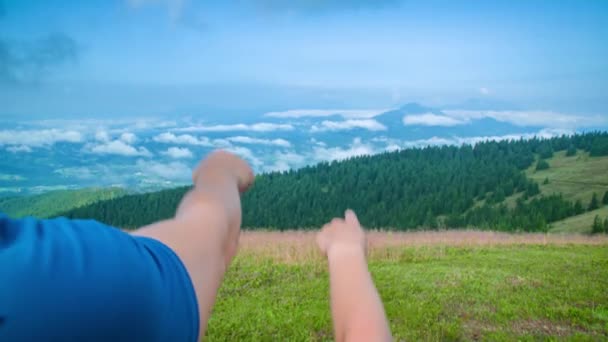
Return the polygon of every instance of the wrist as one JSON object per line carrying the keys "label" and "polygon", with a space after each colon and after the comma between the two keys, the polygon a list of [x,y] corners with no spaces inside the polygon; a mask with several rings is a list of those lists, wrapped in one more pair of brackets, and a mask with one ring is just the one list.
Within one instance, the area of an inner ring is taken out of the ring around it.
{"label": "wrist", "polygon": [[363,246],[356,244],[337,244],[330,247],[327,252],[327,258],[330,260],[345,258],[353,258],[361,256],[365,259],[366,255],[365,249]]}

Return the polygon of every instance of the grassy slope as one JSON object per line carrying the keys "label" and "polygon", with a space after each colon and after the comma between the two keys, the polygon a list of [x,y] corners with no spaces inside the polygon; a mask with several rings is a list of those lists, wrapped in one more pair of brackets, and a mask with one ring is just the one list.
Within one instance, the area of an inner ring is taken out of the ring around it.
{"label": "grassy slope", "polygon": [[[370,268],[386,308],[395,340],[534,340],[551,338],[583,340],[600,340],[608,338],[608,297],[605,292],[608,281],[608,246],[516,246],[502,247],[402,247],[399,258],[370,260]],[[238,257],[228,273],[219,295],[207,332],[208,341],[241,340],[332,340],[332,331],[328,300],[328,277],[325,264],[317,261],[291,265],[261,261],[252,256]]]}
{"label": "grassy slope", "polygon": [[[579,199],[587,206],[594,192],[598,194],[600,200],[604,193],[608,188],[608,157],[589,157],[588,154],[580,151],[577,155],[570,157],[565,157],[565,150],[555,154],[553,158],[549,159],[550,168],[546,170],[536,171],[531,167],[527,172],[527,176],[535,180],[540,184],[541,192],[544,194],[563,193],[564,197],[573,201]],[[549,178],[549,184],[542,185],[545,178]]]}
{"label": "grassy slope", "polygon": [[126,191],[119,188],[108,188],[104,189],[96,188],[87,188],[76,190],[65,190],[53,191],[38,195],[22,197],[15,197],[0,199],[0,211],[12,217],[34,216],[41,218],[46,218],[51,217],[67,210],[85,205],[101,200],[105,200],[124,195]]}
{"label": "grassy slope", "polygon": [[551,224],[551,233],[590,233],[592,225],[596,215],[603,219],[608,217],[608,205],[601,208],[590,212],[589,212],[562,220]]}
{"label": "grassy slope", "polygon": [[[594,192],[598,195],[600,202],[603,195],[608,189],[608,157],[590,157],[587,153],[579,152],[573,157],[565,157],[565,151],[561,151],[549,160],[550,169],[536,172],[532,168],[527,171],[529,177],[541,184],[540,188],[543,194],[562,193],[564,197],[574,201],[580,199],[586,208]],[[563,233],[570,232],[583,233],[590,232],[595,215],[602,217],[608,217],[608,207],[604,207],[598,210],[569,218],[553,223],[550,231]],[[549,184],[541,185],[545,178],[549,178]]]}
{"label": "grassy slope", "polygon": [[[538,183],[542,194],[547,195],[562,193],[565,198],[572,201],[581,200],[586,209],[594,192],[598,195],[600,202],[603,195],[608,189],[608,157],[589,157],[588,153],[580,151],[573,157],[565,157],[565,151],[560,151],[548,160],[550,168],[546,170],[535,171],[536,163],[526,171],[526,175]],[[550,231],[562,233],[568,232],[581,233],[590,232],[595,215],[602,217],[608,217],[608,207],[600,209],[553,223]],[[515,206],[516,199],[522,195],[517,194],[506,199],[505,203],[512,207]],[[547,177],[550,184],[542,184]]]}

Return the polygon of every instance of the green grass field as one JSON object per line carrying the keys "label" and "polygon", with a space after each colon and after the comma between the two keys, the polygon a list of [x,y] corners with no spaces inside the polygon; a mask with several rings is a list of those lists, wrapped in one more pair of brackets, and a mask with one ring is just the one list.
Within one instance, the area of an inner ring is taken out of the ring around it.
{"label": "green grass field", "polygon": [[40,218],[48,218],[71,209],[93,203],[97,201],[109,199],[121,196],[127,193],[125,190],[120,188],[86,188],[75,190],[62,190],[52,191],[38,195],[25,196],[19,197],[0,198],[0,211],[11,217],[17,218],[27,216],[34,216]]}
{"label": "green grass field", "polygon": [[[444,246],[392,248],[389,258],[377,254],[370,262],[370,269],[383,300],[395,340],[400,341],[519,340],[561,340],[596,341],[608,339],[608,246],[560,245],[511,245],[507,246],[448,247]],[[319,257],[293,264],[249,254],[237,257],[226,277],[208,327],[207,341],[255,340],[260,341],[317,341],[332,340],[332,330],[328,299],[328,276],[325,264]]]}

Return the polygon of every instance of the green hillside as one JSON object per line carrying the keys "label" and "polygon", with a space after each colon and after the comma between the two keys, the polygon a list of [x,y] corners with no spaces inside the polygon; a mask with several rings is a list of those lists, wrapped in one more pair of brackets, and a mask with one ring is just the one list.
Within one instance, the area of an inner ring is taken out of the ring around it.
{"label": "green hillside", "polygon": [[[572,201],[581,200],[583,204],[588,204],[594,192],[601,197],[608,189],[608,157],[590,157],[588,152],[580,151],[574,156],[566,157],[566,151],[556,152],[553,158],[547,159],[550,166],[548,170],[535,171],[533,167],[529,168],[526,172],[528,177],[540,184],[541,193],[546,194],[561,194]],[[543,185],[544,179],[548,179],[549,183]]]}
{"label": "green hillside", "polygon": [[126,191],[120,188],[109,188],[105,189],[97,188],[87,188],[76,190],[61,190],[53,191],[38,195],[4,198],[0,198],[0,212],[4,213],[11,217],[16,217],[33,216],[41,218],[47,218],[55,216],[63,212],[79,207],[91,204],[95,202],[107,200],[125,195]]}
{"label": "green hillside", "polygon": [[[315,228],[349,208],[358,212],[361,222],[367,227],[399,230],[460,228],[467,227],[506,231],[548,231],[550,225],[585,212],[592,193],[596,192],[601,200],[606,188],[605,172],[608,161],[608,132],[551,138],[481,143],[474,145],[432,147],[404,150],[372,156],[358,157],[339,162],[325,163],[281,173],[277,172],[258,176],[255,185],[243,198],[243,222],[245,227],[272,229],[300,229]],[[115,226],[133,228],[171,217],[181,197],[188,188],[177,188],[159,192],[127,196],[93,204],[65,212],[66,216],[76,218],[92,218]]]}
{"label": "green hillside", "polygon": [[[608,189],[608,157],[591,157],[587,152],[579,151],[573,156],[566,156],[566,151],[556,152],[553,158],[547,159],[550,168],[546,170],[536,171],[531,166],[527,171],[527,176],[540,184],[541,194],[560,194],[572,201],[580,200],[583,206],[587,208],[595,192],[602,206],[601,199]],[[602,218],[608,217],[608,205],[604,207],[552,223],[550,231],[558,233],[587,233],[591,231],[591,226],[596,215]],[[543,184],[547,179],[549,184]]]}
{"label": "green hillside", "polygon": [[606,205],[601,208],[591,211],[555,222],[550,225],[551,229],[549,231],[553,233],[590,233],[593,222],[596,215],[603,219],[608,217],[608,205]]}

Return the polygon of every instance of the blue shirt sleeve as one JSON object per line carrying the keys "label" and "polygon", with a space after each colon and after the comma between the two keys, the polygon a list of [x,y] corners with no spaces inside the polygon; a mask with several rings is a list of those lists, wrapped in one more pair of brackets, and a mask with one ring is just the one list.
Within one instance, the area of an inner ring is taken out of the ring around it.
{"label": "blue shirt sleeve", "polygon": [[156,240],[143,237],[134,237],[117,229],[94,221],[65,219],[37,220],[33,218],[14,220],[0,214],[0,341],[196,341],[199,333],[199,319],[196,297],[189,275],[177,255],[168,247]]}

